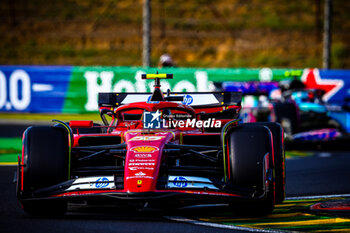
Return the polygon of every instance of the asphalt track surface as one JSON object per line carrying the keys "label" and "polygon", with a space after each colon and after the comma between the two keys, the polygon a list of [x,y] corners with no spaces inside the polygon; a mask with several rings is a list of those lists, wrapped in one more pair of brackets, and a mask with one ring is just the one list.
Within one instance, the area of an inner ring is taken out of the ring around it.
{"label": "asphalt track surface", "polygon": [[[23,212],[15,196],[15,184],[12,183],[16,166],[0,166],[0,232],[17,232],[15,233],[28,232],[50,233],[59,232],[115,232],[179,232],[183,233],[190,232],[245,232],[239,230],[218,228],[205,226],[195,225],[189,223],[179,222],[169,220],[166,216],[184,216],[190,219],[192,215],[197,215],[206,211],[211,214],[218,209],[214,208],[195,208],[177,211],[167,211],[147,210],[139,211],[128,208],[121,209],[109,206],[101,207],[80,207],[70,206],[70,212],[64,216],[59,218],[37,217],[30,217]],[[286,164],[287,168],[287,187],[286,189],[288,197],[321,195],[332,194],[350,194],[350,152],[334,152],[330,153],[318,152],[315,155],[307,157],[296,157],[287,160]],[[4,134],[4,128],[0,128],[0,134]],[[5,130],[9,132],[9,128]],[[20,132],[21,130],[15,129]]]}

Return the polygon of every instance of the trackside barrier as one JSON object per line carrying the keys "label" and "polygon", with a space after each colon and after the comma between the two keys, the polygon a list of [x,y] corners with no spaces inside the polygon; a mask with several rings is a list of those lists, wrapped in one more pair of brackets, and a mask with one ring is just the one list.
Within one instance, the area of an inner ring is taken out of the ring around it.
{"label": "trackside barrier", "polygon": [[60,113],[62,111],[67,93],[70,79],[72,72],[72,67],[66,66],[0,66],[0,112],[44,112],[53,113],[55,112]]}
{"label": "trackside barrier", "polygon": [[170,68],[162,69],[152,68],[146,69],[139,67],[83,67],[61,66],[0,66],[0,112],[58,113],[73,113],[94,112],[98,110],[97,98],[99,92],[150,92],[153,88],[153,81],[140,79],[142,73],[174,73],[174,79],[160,81],[164,92],[169,88],[174,92],[193,91],[210,91],[215,89],[215,84],[232,81],[242,82],[247,81],[277,81],[294,76],[302,81],[309,87],[321,88],[326,90],[328,101],[341,104],[350,93],[350,70],[331,70],[305,69],[301,70],[264,68],[260,69],[213,69],[191,68]]}

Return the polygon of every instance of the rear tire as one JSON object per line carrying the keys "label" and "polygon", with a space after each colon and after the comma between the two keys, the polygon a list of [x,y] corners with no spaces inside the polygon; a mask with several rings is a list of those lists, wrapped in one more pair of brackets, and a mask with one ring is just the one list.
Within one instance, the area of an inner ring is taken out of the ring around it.
{"label": "rear tire", "polygon": [[264,167],[264,158],[266,154],[270,155],[269,161],[272,165],[268,166],[273,170],[270,170],[270,180],[268,185],[268,189],[264,198],[259,200],[250,201],[246,203],[231,203],[233,214],[254,216],[270,214],[274,209],[275,201],[274,192],[273,161],[271,157],[272,153],[271,133],[269,129],[263,125],[251,124],[243,124],[234,128],[230,131],[228,140],[230,165],[230,182],[234,185],[258,190],[257,196],[264,194]]}
{"label": "rear tire", "polygon": [[[18,176],[18,185],[22,186],[18,188],[18,196],[21,201],[24,211],[29,214],[34,215],[57,215],[65,213],[67,209],[67,203],[62,200],[35,200],[37,196],[33,193],[39,189],[49,187],[68,180],[69,155],[68,138],[68,133],[65,129],[58,127],[47,127],[38,126],[34,127],[30,127],[24,132],[23,151],[23,181],[21,175]],[[33,198],[33,200],[25,200],[29,198]]]}

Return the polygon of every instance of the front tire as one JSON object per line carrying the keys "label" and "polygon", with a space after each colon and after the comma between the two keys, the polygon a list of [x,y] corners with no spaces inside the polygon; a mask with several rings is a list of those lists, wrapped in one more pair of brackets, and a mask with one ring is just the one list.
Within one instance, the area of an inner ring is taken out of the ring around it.
{"label": "front tire", "polygon": [[257,124],[262,125],[268,127],[272,134],[273,141],[274,157],[275,176],[276,200],[275,200],[277,204],[281,204],[284,201],[285,197],[285,154],[283,140],[284,135],[283,130],[283,129],[279,123],[271,122],[259,122],[255,124]]}
{"label": "front tire", "polygon": [[34,193],[39,189],[48,187],[68,180],[69,156],[68,133],[65,129],[58,127],[34,126],[36,127],[29,127],[24,133],[23,148],[22,155],[23,165],[20,170],[20,174],[18,177],[18,196],[25,212],[31,215],[57,215],[65,213],[67,209],[67,203],[64,201],[59,199],[55,200],[34,200],[41,197]]}
{"label": "front tire", "polygon": [[[269,129],[263,125],[251,124],[243,124],[231,129],[228,140],[230,165],[230,182],[234,185],[253,189],[257,191],[257,196],[265,195],[262,199],[251,201],[244,203],[232,203],[231,206],[234,214],[256,216],[269,214],[273,211],[275,203],[274,188],[274,176],[272,154],[272,150],[271,133]],[[265,185],[264,174],[268,180],[267,190],[264,191]],[[269,163],[268,167],[269,169],[267,173],[265,170],[266,162]]]}

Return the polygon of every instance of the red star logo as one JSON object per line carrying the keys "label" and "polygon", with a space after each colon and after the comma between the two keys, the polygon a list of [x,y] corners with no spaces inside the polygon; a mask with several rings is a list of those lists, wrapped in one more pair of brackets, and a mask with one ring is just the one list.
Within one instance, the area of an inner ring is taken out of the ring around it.
{"label": "red star logo", "polygon": [[343,80],[335,79],[321,79],[318,69],[306,69],[303,73],[301,80],[306,86],[308,88],[322,89],[326,92],[322,99],[325,101],[327,101],[334,95],[344,86],[344,82]]}

